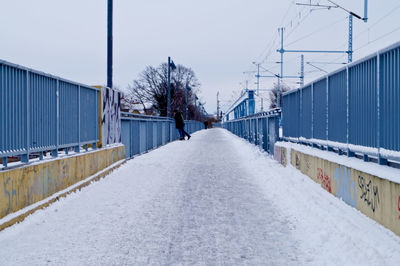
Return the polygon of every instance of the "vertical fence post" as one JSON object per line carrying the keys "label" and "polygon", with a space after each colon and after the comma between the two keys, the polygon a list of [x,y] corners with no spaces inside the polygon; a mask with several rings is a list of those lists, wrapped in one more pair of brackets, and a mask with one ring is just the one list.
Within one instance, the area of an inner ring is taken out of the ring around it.
{"label": "vertical fence post", "polygon": [[267,144],[266,142],[267,151],[271,150],[270,149],[270,140],[269,142],[270,136],[269,123],[270,117],[267,117],[266,120],[266,129],[267,133],[266,133],[267,135],[266,140]]}
{"label": "vertical fence post", "polygon": [[[135,126],[135,121],[133,120],[129,120],[130,139],[130,154],[128,155],[130,159],[135,153],[135,144],[134,137],[136,138],[140,138],[140,133],[138,129],[138,133],[135,137],[133,133],[134,131],[133,127]],[[138,141],[135,142],[140,145],[140,140]],[[137,150],[139,150],[138,148]]]}
{"label": "vertical fence post", "polygon": [[169,142],[172,142],[173,139],[172,134],[172,122],[170,119],[168,122],[169,136]]}
{"label": "vertical fence post", "polygon": [[[315,114],[313,113],[315,112],[314,107],[314,83],[312,83],[311,86],[311,111],[312,109],[311,116],[311,134],[313,140],[314,138],[314,118]],[[313,147],[317,147],[317,146],[313,141],[312,146]]]}
{"label": "vertical fence post", "polygon": [[[329,77],[330,76],[326,75],[326,140],[329,141],[329,107]],[[329,151],[333,151],[333,148],[329,146],[328,142],[327,145],[327,150]]]}
{"label": "vertical fence post", "polygon": [[55,104],[56,110],[56,128],[55,132],[56,136],[56,147],[51,153],[52,157],[56,157],[58,156],[59,138],[59,79],[57,79],[56,82],[56,106]]}
{"label": "vertical fence post", "polygon": [[29,70],[26,70],[26,154],[22,155],[21,158],[21,162],[25,162],[25,163],[29,162],[29,149],[30,129],[30,87]]}
{"label": "vertical fence post", "polygon": [[384,119],[382,115],[381,108],[383,105],[381,94],[382,89],[381,86],[381,70],[380,55],[378,51],[377,56],[377,87],[377,121],[377,136],[378,156],[378,163],[381,165],[387,165],[388,161],[384,157],[383,159],[381,155],[382,137],[381,131],[383,123],[383,119]]}
{"label": "vertical fence post", "polygon": [[[299,114],[300,120],[298,124],[298,134],[299,138],[302,137],[302,131],[303,125],[302,127],[303,115],[303,86],[301,86],[299,90],[300,95],[299,106]],[[300,138],[299,141],[301,144]]]}
{"label": "vertical fence post", "polygon": [[350,81],[350,74],[349,72],[350,70],[348,66],[346,66],[346,77],[347,95],[347,101],[346,99],[347,105],[347,122],[346,120],[347,128],[347,132],[346,136],[347,144],[347,156],[350,157],[354,157],[355,153],[351,151],[349,147],[351,130],[350,129],[350,117],[351,113],[350,102],[351,104],[350,98],[351,94]]}
{"label": "vertical fence post", "polygon": [[[95,137],[97,141],[99,137],[99,117],[97,114],[95,119],[96,121],[96,132]],[[99,95],[100,95],[98,90],[95,91],[96,97],[96,101],[95,107],[96,105],[96,110],[99,110]],[[92,142],[92,149],[97,149],[97,142],[96,140],[93,144]],[[122,130],[122,123],[121,125],[121,132]],[[118,95],[117,93],[118,97],[119,97],[119,92]],[[121,117],[120,118],[121,120]]]}
{"label": "vertical fence post", "polygon": [[[78,115],[77,124],[78,140],[78,145],[76,145],[74,149],[75,149],[75,152],[79,153],[80,151],[80,92],[81,86],[78,86]],[[103,145],[105,145],[104,142]]]}

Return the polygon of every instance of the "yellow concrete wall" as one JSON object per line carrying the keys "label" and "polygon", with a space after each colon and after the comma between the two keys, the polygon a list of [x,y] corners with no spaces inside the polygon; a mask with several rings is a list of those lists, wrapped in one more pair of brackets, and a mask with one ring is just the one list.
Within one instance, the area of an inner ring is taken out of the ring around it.
{"label": "yellow concrete wall", "polygon": [[276,160],[286,167],[287,163],[287,155],[286,148],[277,146],[274,146],[274,156],[275,160]]}
{"label": "yellow concrete wall", "polygon": [[48,161],[44,161],[37,164],[29,165],[6,171],[0,171],[0,218],[17,211],[25,207],[42,200],[50,196],[55,193],[65,189],[74,184],[91,176],[113,164],[125,158],[125,147],[121,144],[120,146],[112,147],[68,157]]}
{"label": "yellow concrete wall", "polygon": [[[348,167],[297,151],[291,147],[290,151],[291,155],[291,165],[295,167],[316,182],[320,184],[323,188],[353,207],[356,208],[369,217],[373,219],[400,236],[400,184],[375,176]],[[276,145],[275,152],[285,148]],[[274,158],[278,160],[278,155]]]}

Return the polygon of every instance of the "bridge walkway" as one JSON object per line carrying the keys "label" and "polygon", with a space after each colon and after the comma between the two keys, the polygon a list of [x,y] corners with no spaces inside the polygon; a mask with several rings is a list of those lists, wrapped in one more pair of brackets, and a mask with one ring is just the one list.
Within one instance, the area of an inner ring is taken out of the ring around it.
{"label": "bridge walkway", "polygon": [[284,168],[267,155],[252,145],[222,129],[210,129],[195,133],[189,141],[176,141],[130,160],[110,175],[30,216],[23,222],[0,232],[0,265],[169,265],[173,264],[230,265],[344,265],[367,264],[394,265],[400,261],[400,238],[325,191],[311,180],[291,167]]}

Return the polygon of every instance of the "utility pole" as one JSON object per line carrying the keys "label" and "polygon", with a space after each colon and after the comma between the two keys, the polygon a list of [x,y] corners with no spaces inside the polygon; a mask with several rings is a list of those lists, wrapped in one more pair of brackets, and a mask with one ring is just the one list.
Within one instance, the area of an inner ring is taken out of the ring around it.
{"label": "utility pole", "polygon": [[186,109],[185,107],[186,116],[185,114],[186,120],[189,120],[188,115],[188,94],[191,89],[189,85],[188,84],[187,82],[186,85]]}
{"label": "utility pole", "polygon": [[112,88],[112,75],[113,55],[113,42],[112,31],[113,11],[113,0],[108,0],[108,11],[107,22],[108,20],[107,27],[107,87]]}
{"label": "utility pole", "polygon": [[198,118],[198,114],[197,103],[198,98],[195,94],[195,120],[199,120],[196,118]]}
{"label": "utility pole", "polygon": [[168,84],[167,84],[168,86],[167,91],[168,89],[167,96],[167,117],[170,117],[170,69],[171,59],[172,58],[168,57]]}
{"label": "utility pole", "polygon": [[176,69],[176,67],[174,63],[171,59],[172,58],[168,57],[168,89],[167,106],[167,117],[170,117],[170,97],[171,99],[170,90],[170,81],[171,69],[174,70]]}
{"label": "utility pole", "polygon": [[300,77],[300,87],[302,88],[304,85],[304,56],[305,55],[301,54],[301,62]]}
{"label": "utility pole", "polygon": [[281,38],[281,49],[277,51],[279,51],[281,55],[281,59],[280,63],[281,67],[281,73],[279,78],[278,79],[278,85],[277,102],[277,108],[280,108],[280,102],[281,86],[282,80],[281,80],[283,76],[283,55],[285,51],[283,48],[283,39],[284,27],[280,28]]}
{"label": "utility pole", "polygon": [[219,121],[219,90],[217,93],[217,121]]}
{"label": "utility pole", "polygon": [[336,8],[341,9],[349,14],[349,31],[348,50],[346,51],[299,51],[291,50],[293,51],[286,50],[283,52],[316,52],[323,53],[321,52],[328,53],[347,53],[348,55],[348,63],[352,62],[353,48],[353,16],[365,22],[369,21],[368,20],[367,13],[368,15],[368,0],[364,0],[364,16],[363,18],[355,13],[339,5],[331,0],[326,0],[332,4],[333,5],[320,5],[319,3],[315,4],[309,3],[296,3],[296,5],[300,5],[313,7],[317,7],[320,9],[327,9]]}
{"label": "utility pole", "polygon": [[257,94],[259,97],[259,85],[260,69],[260,63],[253,62],[253,64],[257,66],[257,77],[256,75],[257,79]]}
{"label": "utility pole", "polygon": [[352,62],[352,57],[353,51],[352,47],[353,39],[353,16],[351,13],[349,16],[349,35],[348,52],[348,63]]}

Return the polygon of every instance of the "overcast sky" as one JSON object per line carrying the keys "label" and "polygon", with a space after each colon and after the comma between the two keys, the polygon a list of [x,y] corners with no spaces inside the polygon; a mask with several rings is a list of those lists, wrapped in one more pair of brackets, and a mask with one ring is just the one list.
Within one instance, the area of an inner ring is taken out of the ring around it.
{"label": "overcast sky", "polygon": [[[246,78],[250,89],[256,89],[254,73],[246,74],[242,72],[257,70],[252,62],[262,62],[263,67],[275,73],[279,72],[279,54],[275,51],[281,46],[277,28],[285,26],[285,49],[318,49],[347,50],[348,40],[348,26],[347,13],[341,9],[315,10],[297,5],[291,0],[146,0],[139,1],[127,0],[114,0],[114,84],[124,90],[147,65],[157,66],[171,56],[175,62],[193,68],[202,85],[200,97],[209,113],[216,112],[216,92],[220,92],[223,108],[227,108],[233,92],[244,88]],[[86,84],[106,84],[106,56],[107,0],[12,0],[0,0],[0,59],[29,67]],[[354,18],[354,60],[358,59],[400,40],[400,0],[370,0],[368,10],[368,24]],[[321,64],[317,62],[347,62],[347,55],[305,54],[306,60],[327,71],[331,71],[341,66],[333,64]],[[284,75],[298,75],[300,64],[299,54],[285,54]],[[363,17],[364,11],[364,0],[335,0],[339,4]],[[306,64],[306,83],[325,73]],[[275,79],[263,78],[260,83],[262,89],[270,88]],[[298,80],[285,80],[288,85],[295,87]],[[329,4],[328,0],[313,0],[312,3]],[[310,0],[299,0],[299,4]]]}

